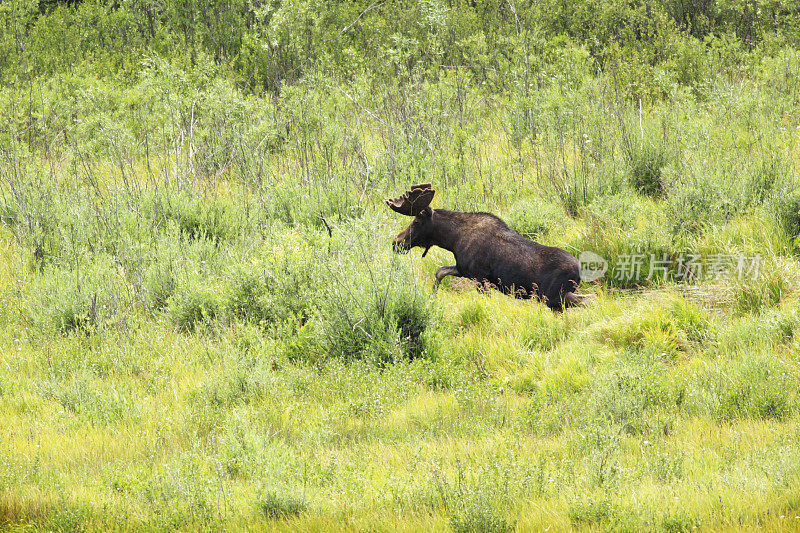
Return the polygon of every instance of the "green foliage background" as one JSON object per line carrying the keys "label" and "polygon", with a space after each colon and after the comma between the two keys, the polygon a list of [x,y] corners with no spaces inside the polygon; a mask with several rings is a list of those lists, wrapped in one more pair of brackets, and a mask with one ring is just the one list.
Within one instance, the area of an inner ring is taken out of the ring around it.
{"label": "green foliage background", "polygon": [[[287,1],[230,0],[8,0],[0,4],[0,309],[0,527],[15,530],[133,529],[402,530],[460,531],[765,529],[779,531],[800,528],[800,349],[797,284],[800,267],[800,8],[793,0]],[[436,268],[453,262],[447,251],[394,256],[390,240],[407,221],[386,209],[382,200],[426,180],[438,189],[433,207],[495,212],[524,236],[577,253],[588,249],[610,260],[635,253],[644,257],[639,280],[613,274],[579,288],[591,301],[562,314],[496,293],[479,294],[464,280],[447,279],[435,296],[430,289]],[[673,270],[648,276],[653,258],[675,261],[691,252],[706,261],[722,255],[760,257],[760,269],[741,278],[708,276],[686,282]]]}

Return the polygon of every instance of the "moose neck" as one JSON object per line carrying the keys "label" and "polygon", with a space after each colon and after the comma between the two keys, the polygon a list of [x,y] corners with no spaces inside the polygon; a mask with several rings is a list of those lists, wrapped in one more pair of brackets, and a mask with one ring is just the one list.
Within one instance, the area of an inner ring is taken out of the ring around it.
{"label": "moose neck", "polygon": [[432,214],[435,230],[431,239],[432,244],[455,253],[459,247],[459,243],[464,236],[465,217],[465,213],[456,212],[440,209],[435,209]]}

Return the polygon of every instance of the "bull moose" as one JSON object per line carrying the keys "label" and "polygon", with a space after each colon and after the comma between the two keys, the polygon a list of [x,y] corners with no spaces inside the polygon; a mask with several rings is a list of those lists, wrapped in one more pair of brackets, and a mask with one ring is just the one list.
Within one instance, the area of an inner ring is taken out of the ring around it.
{"label": "bull moose", "polygon": [[556,247],[545,246],[525,238],[513,231],[498,216],[483,212],[473,213],[457,212],[429,207],[435,193],[430,183],[411,186],[402,196],[385,201],[391,209],[403,215],[414,217],[410,225],[393,240],[393,248],[396,253],[406,252],[417,246],[424,248],[422,258],[432,246],[438,246],[452,252],[457,265],[440,267],[436,272],[435,291],[443,278],[450,275],[468,278],[476,282],[479,287],[493,287],[521,298],[538,298],[555,311],[579,304],[582,299],[574,293],[581,279],[579,261],[566,251]]}

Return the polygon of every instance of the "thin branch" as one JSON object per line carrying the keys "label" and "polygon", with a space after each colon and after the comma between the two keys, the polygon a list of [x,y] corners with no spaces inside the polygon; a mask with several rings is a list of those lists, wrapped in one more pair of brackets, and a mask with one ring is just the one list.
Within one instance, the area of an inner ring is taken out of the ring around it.
{"label": "thin branch", "polygon": [[363,15],[377,7],[382,4],[380,2],[374,1],[368,8],[361,12],[351,24],[344,28],[338,34],[341,35],[353,27]]}
{"label": "thin branch", "polygon": [[390,126],[386,122],[372,112],[361,104],[354,98],[340,87],[340,91],[349,99],[356,105],[372,117],[383,125],[383,126],[388,128]]}

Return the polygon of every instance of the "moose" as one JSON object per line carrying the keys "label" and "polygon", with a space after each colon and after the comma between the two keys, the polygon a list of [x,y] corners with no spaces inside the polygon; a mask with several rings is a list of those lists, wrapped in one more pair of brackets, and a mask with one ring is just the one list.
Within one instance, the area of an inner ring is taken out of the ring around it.
{"label": "moose", "polygon": [[575,292],[581,278],[579,261],[566,251],[556,247],[545,246],[525,238],[513,231],[497,216],[486,212],[469,213],[430,208],[430,204],[435,194],[430,183],[414,185],[401,196],[385,201],[391,209],[403,215],[414,217],[410,225],[393,240],[393,250],[397,253],[406,253],[415,247],[423,247],[423,258],[432,246],[438,246],[453,253],[457,264],[453,266],[443,266],[437,270],[434,292],[446,275],[458,276],[474,280],[479,290],[491,286],[519,298],[537,298],[556,311],[579,304],[582,300]]}

